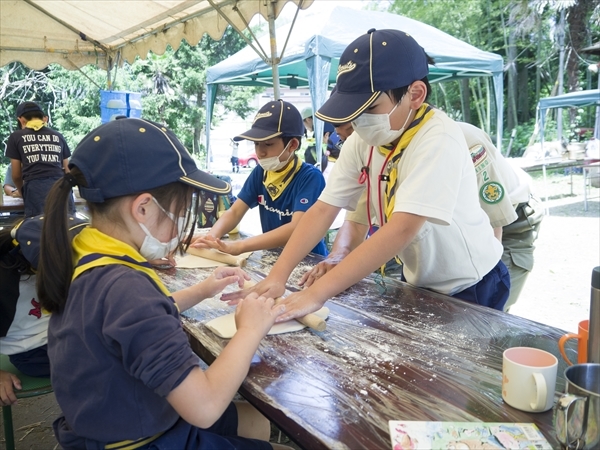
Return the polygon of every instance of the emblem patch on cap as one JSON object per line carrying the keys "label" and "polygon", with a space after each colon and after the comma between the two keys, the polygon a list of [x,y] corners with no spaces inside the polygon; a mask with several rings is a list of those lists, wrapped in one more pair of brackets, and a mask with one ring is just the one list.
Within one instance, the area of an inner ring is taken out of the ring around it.
{"label": "emblem patch on cap", "polygon": [[343,65],[339,65],[338,67],[336,79],[342,74],[347,73],[352,71],[356,68],[356,64],[352,61],[348,61],[347,63]]}
{"label": "emblem patch on cap", "polygon": [[490,204],[494,204],[499,202],[503,199],[505,190],[501,184],[496,182],[491,181],[486,183],[481,187],[480,191],[480,195],[484,202]]}
{"label": "emblem patch on cap", "polygon": [[262,118],[271,117],[272,115],[273,114],[269,111],[267,111],[263,113],[258,113],[255,118],[254,121],[254,123],[258,120]]}

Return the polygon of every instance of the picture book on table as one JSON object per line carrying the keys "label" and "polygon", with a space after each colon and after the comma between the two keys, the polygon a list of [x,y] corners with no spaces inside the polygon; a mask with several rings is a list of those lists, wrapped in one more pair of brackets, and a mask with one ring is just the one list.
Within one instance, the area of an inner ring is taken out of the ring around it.
{"label": "picture book on table", "polygon": [[534,423],[495,423],[473,422],[444,422],[422,421],[389,421],[392,450],[442,449],[463,450],[475,449],[480,450],[528,449],[535,450],[552,450],[551,446]]}

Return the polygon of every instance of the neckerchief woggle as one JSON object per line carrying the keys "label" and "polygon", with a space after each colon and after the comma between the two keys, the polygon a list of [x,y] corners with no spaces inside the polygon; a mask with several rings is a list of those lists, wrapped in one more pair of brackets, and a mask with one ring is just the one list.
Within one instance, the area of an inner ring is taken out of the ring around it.
{"label": "neckerchief woggle", "polygon": [[125,243],[107,235],[95,228],[87,227],[78,234],[73,240],[72,248],[74,252],[75,268],[72,281],[86,271],[92,268],[116,264],[124,265],[141,272],[148,276],[154,283],[159,290],[169,298],[171,294],[162,282],[147,260],[132,247]]}
{"label": "neckerchief woggle", "polygon": [[300,169],[302,165],[295,154],[293,158],[293,163],[289,163],[285,168],[279,171],[264,171],[263,180],[263,184],[273,201],[279,197],[291,182],[294,176]]}

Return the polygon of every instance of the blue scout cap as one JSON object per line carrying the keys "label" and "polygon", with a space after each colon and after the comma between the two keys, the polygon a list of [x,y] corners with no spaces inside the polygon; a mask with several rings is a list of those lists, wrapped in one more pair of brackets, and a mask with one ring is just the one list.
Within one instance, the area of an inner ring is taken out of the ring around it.
{"label": "blue scout cap", "polygon": [[[20,246],[21,252],[34,269],[37,270],[39,260],[41,235],[44,217],[43,215],[26,218],[11,230],[11,236]],[[90,224],[88,221],[80,219],[73,215],[69,215],[68,220],[69,234],[71,239],[83,229]]]}
{"label": "blue scout cap", "polygon": [[301,137],[304,133],[304,127],[301,115],[295,106],[282,100],[278,100],[269,102],[260,108],[254,119],[251,129],[233,138],[234,142],[246,139],[253,141],[265,141],[277,137]]}
{"label": "blue scout cap", "polygon": [[16,115],[17,117],[21,117],[28,113],[37,112],[41,113],[43,115],[44,113],[40,105],[35,102],[31,101],[27,101],[20,104],[19,104],[16,111]]}
{"label": "blue scout cap", "polygon": [[124,118],[108,122],[92,131],[79,143],[70,160],[69,168],[76,166],[82,171],[88,184],[87,188],[79,185],[80,197],[92,202],[99,203],[111,198],[138,193],[179,181],[199,189],[218,194],[228,194],[232,187],[227,183],[198,169],[194,161],[184,146],[171,131],[159,124],[146,120],[134,118]]}
{"label": "blue scout cap", "polygon": [[320,119],[332,123],[345,123],[353,120],[364,112],[379,96],[382,92],[406,86],[427,76],[429,72],[426,52],[407,32],[389,29],[381,30],[372,29],[351,43],[344,51],[339,62],[335,91],[315,115]]}
{"label": "blue scout cap", "polygon": [[335,129],[333,124],[325,121],[323,129],[323,133],[329,132],[331,134],[335,132]]}

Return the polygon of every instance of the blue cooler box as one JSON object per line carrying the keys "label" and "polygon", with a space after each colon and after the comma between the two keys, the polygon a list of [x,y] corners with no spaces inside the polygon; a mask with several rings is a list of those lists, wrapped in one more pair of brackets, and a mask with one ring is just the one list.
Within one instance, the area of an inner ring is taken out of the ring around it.
{"label": "blue cooler box", "polygon": [[101,109],[101,123],[107,123],[115,117],[120,115],[130,117],[141,118],[142,114],[141,93],[137,93],[120,91],[107,91],[101,90],[100,93],[101,97],[101,101],[100,105]]}

